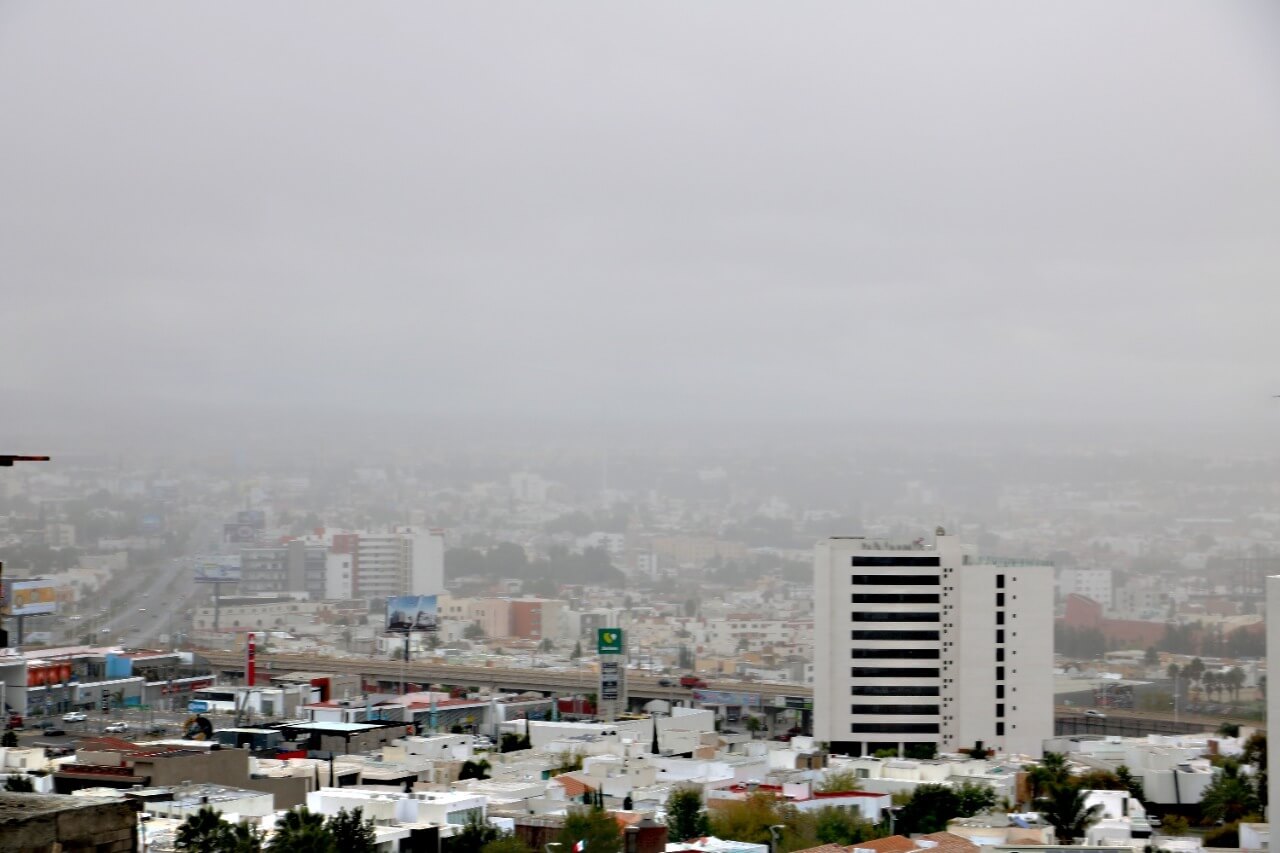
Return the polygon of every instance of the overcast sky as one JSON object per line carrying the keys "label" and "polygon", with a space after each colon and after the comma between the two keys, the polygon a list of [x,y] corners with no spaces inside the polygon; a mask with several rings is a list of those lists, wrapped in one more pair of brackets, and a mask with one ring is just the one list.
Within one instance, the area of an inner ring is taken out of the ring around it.
{"label": "overcast sky", "polygon": [[1268,2],[860,3],[88,3],[0,3],[0,387],[29,426],[189,410],[286,413],[329,404],[370,416],[408,414],[505,419],[936,421],[1262,422],[1280,428],[1280,264],[1280,4]]}

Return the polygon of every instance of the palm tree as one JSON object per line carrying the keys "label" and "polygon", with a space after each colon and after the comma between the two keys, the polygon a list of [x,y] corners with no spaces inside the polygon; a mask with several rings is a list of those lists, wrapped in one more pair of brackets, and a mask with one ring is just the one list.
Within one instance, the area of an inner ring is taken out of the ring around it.
{"label": "palm tree", "polygon": [[1045,752],[1041,762],[1031,769],[1028,774],[1031,797],[1035,800],[1055,786],[1065,785],[1069,778],[1069,771],[1064,753]]}
{"label": "palm tree", "polygon": [[334,837],[325,825],[325,820],[322,815],[310,812],[305,806],[287,811],[277,823],[267,850],[283,853],[339,853]]}
{"label": "palm tree", "polygon": [[232,833],[230,825],[222,819],[218,811],[207,805],[187,817],[179,827],[175,835],[174,846],[177,850],[187,850],[200,852],[224,849]]}
{"label": "palm tree", "polygon": [[1052,785],[1044,796],[1036,800],[1035,805],[1038,811],[1054,827],[1059,844],[1075,844],[1076,840],[1085,837],[1089,827],[1099,819],[1103,808],[1101,804],[1086,807],[1085,802],[1086,797],[1085,792],[1067,784]]}

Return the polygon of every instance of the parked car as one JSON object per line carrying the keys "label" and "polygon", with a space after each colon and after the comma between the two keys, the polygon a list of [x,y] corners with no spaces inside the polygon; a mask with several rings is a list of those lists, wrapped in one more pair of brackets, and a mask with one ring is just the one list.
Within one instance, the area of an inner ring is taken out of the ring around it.
{"label": "parked car", "polygon": [[167,733],[168,729],[165,725],[158,723],[154,723],[146,727],[145,732],[148,734],[163,734]]}
{"label": "parked car", "polygon": [[104,730],[110,733],[121,733],[129,731],[130,727],[128,723],[123,721],[112,723],[107,725]]}
{"label": "parked car", "polygon": [[1092,709],[1086,709],[1083,716],[1100,719],[1105,719],[1107,715],[1100,711]]}
{"label": "parked car", "polygon": [[73,711],[66,713],[62,716],[62,720],[64,723],[85,722],[88,718],[86,713]]}
{"label": "parked car", "polygon": [[44,731],[44,735],[48,737],[62,737],[66,735],[65,730],[58,728],[51,728]]}
{"label": "parked car", "polygon": [[670,687],[674,686],[673,680],[668,678],[662,678],[658,680],[658,686],[663,687]]}
{"label": "parked car", "polygon": [[9,729],[20,729],[24,727],[24,721],[22,715],[15,713],[11,713],[7,719],[6,728]]}
{"label": "parked car", "polygon": [[705,688],[709,685],[701,678],[694,675],[685,675],[680,678],[680,687],[691,689],[698,688]]}

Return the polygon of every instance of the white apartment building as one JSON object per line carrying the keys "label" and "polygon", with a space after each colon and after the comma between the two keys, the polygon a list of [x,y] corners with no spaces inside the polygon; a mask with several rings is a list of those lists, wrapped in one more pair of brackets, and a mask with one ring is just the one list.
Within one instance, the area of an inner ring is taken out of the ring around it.
{"label": "white apartment building", "polygon": [[1104,568],[1065,568],[1059,573],[1057,581],[1059,598],[1063,599],[1072,594],[1085,596],[1099,603],[1108,611],[1112,606],[1112,570]]}
{"label": "white apartment building", "polygon": [[908,757],[932,751],[953,752],[980,742],[999,751],[1040,756],[1043,740],[1052,736],[1053,574],[1048,564],[977,557],[939,527],[933,546],[918,542],[900,545],[858,537],[834,537],[818,544],[815,553],[814,734],[835,752],[858,756],[890,749]]}
{"label": "white apartment building", "polygon": [[[1280,575],[1266,577],[1266,600],[1267,612],[1273,615],[1266,623],[1266,640],[1267,660],[1272,661],[1280,660],[1280,618],[1276,618],[1274,614],[1280,614]],[[1268,679],[1266,689],[1267,729],[1272,732],[1280,731],[1280,677]],[[1280,803],[1280,773],[1268,775],[1268,803]],[[1273,762],[1280,762],[1280,737],[1268,738],[1268,765],[1273,767]],[[1270,806],[1268,806],[1268,817],[1271,817]]]}
{"label": "white apartment building", "polygon": [[405,527],[395,527],[387,532],[359,532],[357,546],[354,591],[358,596],[376,598],[407,594],[429,595],[442,593],[444,589],[444,531]]}

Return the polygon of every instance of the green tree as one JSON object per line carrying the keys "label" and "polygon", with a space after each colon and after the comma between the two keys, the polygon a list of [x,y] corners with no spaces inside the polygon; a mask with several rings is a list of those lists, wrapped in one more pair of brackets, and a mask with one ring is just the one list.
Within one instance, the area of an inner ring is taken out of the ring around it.
{"label": "green tree", "polygon": [[963,817],[969,817],[986,812],[995,807],[997,799],[995,792],[990,786],[978,783],[963,782],[954,788],[958,801],[957,815]]}
{"label": "green tree", "polygon": [[824,806],[816,811],[813,816],[815,821],[814,834],[818,843],[825,844],[834,844],[842,846],[849,846],[878,837],[880,833],[876,825],[866,820],[854,809],[831,806]]}
{"label": "green tree", "polygon": [[1187,818],[1181,815],[1174,814],[1164,818],[1161,823],[1161,830],[1163,834],[1174,836],[1187,836],[1190,832],[1190,826]]}
{"label": "green tree", "polygon": [[459,769],[458,780],[473,779],[481,780],[490,778],[489,770],[491,766],[488,761],[482,759],[478,760],[465,760]]}
{"label": "green tree", "polygon": [[175,849],[181,851],[193,851],[200,853],[225,850],[229,843],[232,831],[230,824],[223,820],[218,811],[207,805],[187,817],[179,826],[175,834],[174,845]]}
{"label": "green tree", "polygon": [[754,737],[759,732],[763,729],[763,725],[759,717],[752,715],[748,715],[745,719],[745,726],[750,734]]}
{"label": "green tree", "polygon": [[707,835],[709,824],[699,791],[694,787],[676,786],[670,793],[666,802],[666,822],[670,839],[676,842],[685,841]]}
{"label": "green tree", "polygon": [[16,733],[11,730],[6,730],[2,736],[0,736],[0,746],[8,748],[16,748],[18,745],[18,741]]}
{"label": "green tree", "polygon": [[333,837],[337,848],[342,853],[375,853],[377,846],[373,820],[363,818],[362,808],[357,807],[349,812],[344,808],[326,821],[326,827]]}
{"label": "green tree", "polygon": [[508,834],[488,842],[480,848],[481,853],[535,853],[520,837]]}
{"label": "green tree", "polygon": [[1217,727],[1216,734],[1225,738],[1235,738],[1239,736],[1240,728],[1238,724],[1224,721]]}
{"label": "green tree", "polygon": [[586,850],[592,853],[621,853],[622,845],[622,837],[617,823],[610,814],[597,807],[586,807],[571,810],[565,820],[559,839],[563,849],[570,850],[577,842],[583,842]]}
{"label": "green tree", "polygon": [[575,642],[573,649],[570,654],[570,659],[575,661],[581,658],[583,653],[581,642],[580,640]]}
{"label": "green tree", "polygon": [[486,637],[486,633],[481,625],[477,622],[472,622],[464,628],[463,637],[469,640],[481,640]]}
{"label": "green tree", "polygon": [[4,785],[4,791],[12,793],[34,793],[35,789],[34,784],[30,777],[25,774],[19,774],[15,773],[8,776]]}
{"label": "green tree", "polygon": [[1035,803],[1036,810],[1054,827],[1059,844],[1074,844],[1076,839],[1084,837],[1089,827],[1101,817],[1102,805],[1085,806],[1085,792],[1071,784],[1053,784]]}
{"label": "green tree", "polygon": [[502,838],[502,832],[495,826],[475,813],[471,813],[460,831],[443,841],[442,849],[451,853],[471,853],[475,851],[484,849],[487,845]]}
{"label": "green tree", "polygon": [[1143,780],[1139,777],[1133,775],[1130,769],[1125,765],[1119,765],[1116,769],[1115,776],[1120,783],[1123,789],[1128,790],[1131,796],[1140,801],[1145,801],[1145,794]]}
{"label": "green tree", "polygon": [[1157,650],[1154,646],[1149,646],[1144,653],[1144,662],[1147,666],[1152,667],[1159,665],[1159,654]]}
{"label": "green tree", "polygon": [[735,801],[718,807],[710,817],[711,832],[716,837],[757,844],[769,844],[771,837],[768,827],[784,822],[774,796],[764,792],[755,792],[742,801]]}
{"label": "green tree", "polygon": [[301,806],[288,811],[277,821],[269,848],[272,853],[339,853],[333,834],[326,828],[324,816],[309,811],[306,807]]}
{"label": "green tree", "polygon": [[834,770],[826,773],[813,789],[819,792],[825,793],[855,791],[861,790],[861,784],[855,772],[851,770]]}
{"label": "green tree", "polygon": [[1043,795],[1053,786],[1061,786],[1067,784],[1070,775],[1064,754],[1052,752],[1045,752],[1040,762],[1028,772],[1028,780],[1031,796],[1033,800]]}
{"label": "green tree", "polygon": [[237,823],[232,827],[225,846],[220,853],[261,853],[263,846],[263,833],[257,828],[245,823]]}
{"label": "green tree", "polygon": [[556,765],[550,769],[550,776],[556,776],[565,773],[581,770],[583,766],[583,755],[576,751],[567,748],[558,755]]}
{"label": "green tree", "polygon": [[1214,779],[1204,791],[1201,798],[1201,810],[1204,824],[1237,822],[1243,818],[1260,810],[1259,798],[1254,787],[1248,779],[1239,772],[1239,765],[1234,761],[1227,761],[1218,771]]}
{"label": "green tree", "polygon": [[521,750],[530,749],[531,745],[530,738],[526,735],[522,735],[510,732],[502,733],[500,741],[500,752],[504,753]]}

